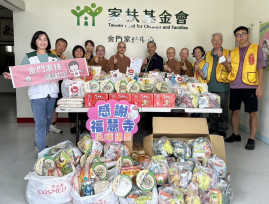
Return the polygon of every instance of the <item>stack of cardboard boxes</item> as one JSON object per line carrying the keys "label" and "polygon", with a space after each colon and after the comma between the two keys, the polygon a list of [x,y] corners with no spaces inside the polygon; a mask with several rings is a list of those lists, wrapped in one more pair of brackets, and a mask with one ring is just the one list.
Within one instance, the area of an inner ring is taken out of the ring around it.
{"label": "stack of cardboard boxes", "polygon": [[123,100],[127,100],[128,102],[138,106],[139,107],[174,107],[175,105],[175,94],[171,93],[109,93],[111,94],[103,93],[87,93],[84,98],[85,100],[85,107],[91,107],[95,106],[96,102],[100,100],[105,100],[114,99],[118,101]]}

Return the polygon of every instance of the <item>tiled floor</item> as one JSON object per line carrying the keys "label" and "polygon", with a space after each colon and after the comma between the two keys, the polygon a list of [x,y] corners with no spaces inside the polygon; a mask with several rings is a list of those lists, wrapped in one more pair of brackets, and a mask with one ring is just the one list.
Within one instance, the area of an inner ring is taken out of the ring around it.
{"label": "tiled floor", "polygon": [[[33,170],[33,166],[36,160],[36,153],[33,146],[34,138],[34,124],[16,124],[16,111],[15,96],[9,95],[0,95],[0,131],[0,173],[0,203],[18,204],[23,203],[27,203],[25,197],[25,189],[27,182],[23,179],[28,172]],[[232,186],[234,194],[233,204],[265,204],[269,203],[269,158],[269,145],[266,144],[256,139],[256,149],[253,151],[248,151],[243,149],[248,137],[245,133],[241,132],[240,133],[243,138],[241,142],[230,144],[226,144],[227,164],[232,176]],[[59,127],[64,130],[64,134],[55,134],[49,133],[47,140],[47,145],[52,145],[65,140],[75,141],[74,135],[69,134],[69,124],[58,124]],[[231,135],[231,129],[228,130],[228,135]]]}

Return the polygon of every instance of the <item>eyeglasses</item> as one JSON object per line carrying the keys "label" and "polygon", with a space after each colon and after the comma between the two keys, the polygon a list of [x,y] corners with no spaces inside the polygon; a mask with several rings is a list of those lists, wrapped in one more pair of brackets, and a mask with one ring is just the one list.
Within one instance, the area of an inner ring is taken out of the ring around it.
{"label": "eyeglasses", "polygon": [[216,42],[221,42],[223,40],[219,39],[214,39],[211,41]]}
{"label": "eyeglasses", "polygon": [[235,37],[237,38],[241,38],[246,36],[248,34],[244,32],[245,33],[240,34],[236,34]]}
{"label": "eyeglasses", "polygon": [[97,50],[97,52],[103,52],[104,54],[105,50]]}
{"label": "eyeglasses", "polygon": [[119,48],[124,48],[125,49],[127,47],[123,46],[119,46]]}
{"label": "eyeglasses", "polygon": [[168,56],[169,55],[175,54],[175,52],[167,52]]}

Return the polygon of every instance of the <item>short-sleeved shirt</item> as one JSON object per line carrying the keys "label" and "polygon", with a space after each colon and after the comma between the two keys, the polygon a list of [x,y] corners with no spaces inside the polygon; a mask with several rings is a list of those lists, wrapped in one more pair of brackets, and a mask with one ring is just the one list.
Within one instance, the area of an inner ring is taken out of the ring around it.
{"label": "short-sleeved shirt", "polygon": [[[119,54],[118,52],[116,55],[111,56],[108,62],[107,66],[109,71],[113,70],[117,70],[117,68],[120,72],[125,74],[127,69],[130,65],[130,58],[124,55],[123,56],[122,58]],[[116,65],[115,63],[114,65],[114,56],[116,57],[117,61]]]}
{"label": "short-sleeved shirt", "polygon": [[[175,59],[171,59],[173,60],[169,60],[165,62],[167,66],[172,70],[170,71],[175,73],[173,74],[181,74],[181,67],[180,62]],[[168,72],[167,70],[166,72]]]}
{"label": "short-sleeved shirt", "polygon": [[158,70],[161,71],[163,70],[163,58],[156,53],[150,58],[147,58],[148,63],[147,64],[146,66],[145,64],[145,68],[144,72],[147,72],[152,71],[156,69],[160,69]]}
{"label": "short-sleeved shirt", "polygon": [[[208,66],[209,66],[208,62],[205,62],[204,66],[202,67],[202,71],[204,75],[204,78],[207,78],[208,74]],[[194,73],[195,70],[195,64],[194,62],[193,71]],[[194,77],[196,77],[195,75]]]}
{"label": "short-sleeved shirt", "polygon": [[[237,76],[235,80],[236,81],[231,82],[231,86],[230,84],[231,89],[256,89],[258,86],[249,85],[245,84],[242,80],[242,72],[245,56],[248,49],[250,45],[249,43],[249,45],[245,47],[239,48],[240,56],[240,62],[238,71]],[[259,46],[258,50],[257,63],[257,69],[265,68],[266,66],[265,60],[264,57],[262,48]]]}
{"label": "short-sleeved shirt", "polygon": [[[43,54],[38,54],[37,52],[37,56],[41,64],[42,63],[48,62],[48,55],[47,53]],[[22,61],[21,65],[26,65],[30,64],[30,63],[29,59],[27,55],[25,55]],[[60,61],[61,60],[58,56],[57,59],[57,61]]]}
{"label": "short-sleeved shirt", "polygon": [[212,57],[213,55],[213,65],[211,74],[210,78],[210,82],[208,84],[208,91],[211,92],[229,92],[230,88],[230,84],[228,83],[222,83],[217,81],[216,78],[216,69],[219,59],[218,55],[216,55],[215,56],[214,51],[212,48],[211,55]]}

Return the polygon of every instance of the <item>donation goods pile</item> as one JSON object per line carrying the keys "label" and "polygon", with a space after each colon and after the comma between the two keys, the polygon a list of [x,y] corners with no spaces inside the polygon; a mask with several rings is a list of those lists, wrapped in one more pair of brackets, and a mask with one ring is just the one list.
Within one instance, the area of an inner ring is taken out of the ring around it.
{"label": "donation goods pile", "polygon": [[126,204],[224,204],[232,203],[232,189],[230,183],[230,176],[227,172],[225,161],[213,154],[211,142],[205,137],[200,137],[186,141],[174,140],[164,136],[154,140],[153,147],[154,156],[150,157],[146,155],[145,151],[142,147],[137,150],[132,150],[124,143],[104,143],[93,140],[88,133],[83,133],[77,147],[69,141],[64,142],[48,148],[39,153],[37,161],[34,167],[34,172],[30,172],[25,178],[28,182],[26,189],[26,198],[29,203],[61,203],[70,202],[83,204],[89,203]]}
{"label": "donation goods pile", "polygon": [[[115,70],[112,75],[96,76],[91,80],[89,81],[84,78],[76,78],[72,80],[67,79],[63,81],[61,88],[63,95],[63,97],[68,99],[57,102],[60,108],[77,107],[93,107],[98,100],[107,100],[111,99],[120,100],[126,100],[130,103],[132,103],[140,107],[172,107],[176,106],[184,108],[220,108],[220,97],[216,94],[208,92],[208,88],[206,83],[200,83],[197,79],[183,75],[177,75],[165,73],[150,73],[142,78],[129,78]],[[84,99],[84,106],[80,101]],[[75,99],[78,98],[79,102]]]}

